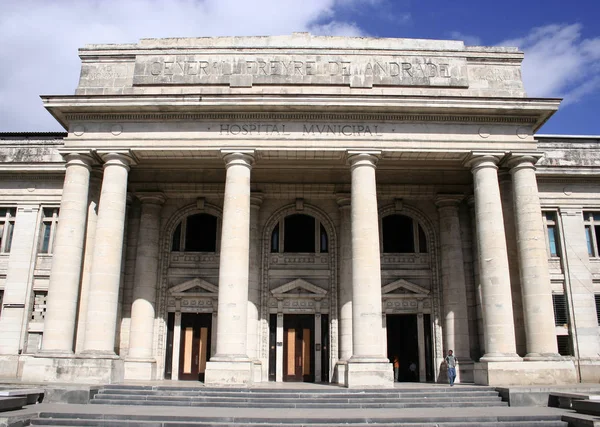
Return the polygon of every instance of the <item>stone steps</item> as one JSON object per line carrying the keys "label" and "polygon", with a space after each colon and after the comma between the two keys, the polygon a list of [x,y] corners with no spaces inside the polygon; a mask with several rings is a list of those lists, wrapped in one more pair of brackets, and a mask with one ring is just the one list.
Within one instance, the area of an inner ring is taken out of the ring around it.
{"label": "stone steps", "polygon": [[272,419],[266,418],[208,418],[200,419],[195,417],[148,415],[111,415],[87,413],[83,414],[41,412],[37,418],[31,420],[31,426],[55,426],[136,427],[200,426],[205,427],[329,427],[471,427],[479,426],[484,427],[567,427],[567,423],[561,421],[558,415],[540,417],[516,416],[437,417],[429,417],[425,415],[421,417],[399,417],[392,419],[380,419],[376,418],[360,419],[349,418],[345,419],[301,418]]}
{"label": "stone steps", "polygon": [[416,388],[402,391],[394,389],[380,390],[352,390],[341,388],[327,388],[303,391],[296,389],[226,389],[195,387],[178,387],[109,385],[100,389],[90,403],[95,404],[146,406],[178,406],[256,408],[382,408],[475,407],[508,406],[493,388],[485,387],[442,387]]}

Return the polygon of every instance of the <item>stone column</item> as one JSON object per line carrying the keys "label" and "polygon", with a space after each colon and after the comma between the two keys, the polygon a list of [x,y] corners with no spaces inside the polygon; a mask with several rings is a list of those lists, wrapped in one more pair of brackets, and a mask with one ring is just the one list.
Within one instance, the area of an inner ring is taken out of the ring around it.
{"label": "stone column", "polygon": [[250,225],[250,254],[248,288],[249,288],[248,303],[247,340],[247,353],[249,358],[255,360],[259,358],[258,349],[258,336],[259,320],[260,294],[261,238],[259,230],[259,213],[263,198],[260,193],[251,193],[251,200]]}
{"label": "stone column", "polygon": [[[20,204],[17,209],[8,263],[3,302],[3,307],[0,319],[0,354],[13,355],[18,355],[23,349],[28,323],[28,316],[31,298],[33,277],[36,254],[36,240],[38,236],[39,224],[39,205]],[[18,360],[3,359],[0,365],[0,375],[5,376],[17,376]]]}
{"label": "stone column", "polygon": [[459,372],[457,372],[457,380],[464,382],[473,382],[473,363],[470,357],[470,340],[468,326],[468,312],[461,232],[459,218],[459,205],[464,197],[460,195],[438,195],[435,202],[438,207],[440,222],[440,235],[441,257],[444,310],[444,341],[446,350],[453,350],[459,362]]}
{"label": "stone column", "polygon": [[524,360],[535,360],[559,357],[557,347],[557,343],[553,317],[552,291],[550,281],[548,259],[540,204],[534,163],[537,159],[527,156],[517,156],[510,159],[508,164],[511,168],[517,241],[521,287],[527,352]]}
{"label": "stone column", "polygon": [[346,195],[339,195],[337,201],[340,212],[340,257],[339,298],[340,350],[339,356],[341,361],[346,362],[352,355],[352,240],[351,217],[350,194]]}
{"label": "stone column", "polygon": [[79,294],[87,219],[89,184],[92,159],[88,155],[76,153],[66,155],[67,163],[54,247],[48,292],[47,309],[44,326],[43,352],[64,353],[69,354],[73,353],[78,300]]}
{"label": "stone column", "polygon": [[479,347],[479,351],[477,358],[481,357],[485,352],[485,345],[483,321],[483,313],[482,290],[479,269],[479,255],[476,226],[475,203],[475,197],[472,195],[467,198],[467,203],[469,207],[469,215],[471,223],[471,230],[473,242],[472,244],[473,272],[473,278],[475,286],[476,312],[477,319],[476,320],[477,326],[476,330]]}
{"label": "stone column", "polygon": [[377,158],[375,153],[349,153],[349,160],[351,167],[351,190],[352,276],[352,318],[353,354],[348,363],[348,387],[370,387],[393,386],[393,367],[382,353],[381,340],[384,339],[382,324],[382,305],[378,211],[377,207],[376,178],[375,171]]}
{"label": "stone column", "polygon": [[482,301],[483,309],[485,346],[486,354],[481,358],[481,362],[508,361],[516,361],[521,360],[516,353],[509,270],[497,169],[498,157],[491,155],[480,155],[473,158],[470,162],[474,179],[475,211],[477,236],[479,256],[479,267],[482,290]]}
{"label": "stone column", "polygon": [[205,379],[206,384],[247,384],[252,382],[252,364],[247,354],[247,321],[249,266],[250,208],[250,177],[253,159],[249,152],[224,152],[224,158],[226,165],[226,178],[223,210],[219,276],[218,309],[216,355],[207,363]]}
{"label": "stone column", "polygon": [[85,336],[85,328],[87,319],[87,315],[91,277],[91,270],[97,223],[98,208],[102,178],[102,170],[98,167],[94,167],[91,172],[87,211],[87,220],[82,271],[81,276],[81,283],[79,295],[79,300],[77,322],[77,327],[75,351],[79,353],[83,351]]}
{"label": "stone column", "polygon": [[92,267],[87,320],[83,352],[88,354],[114,356],[117,313],[120,282],[125,220],[128,171],[131,160],[128,156],[118,153],[108,153],[103,156],[105,163],[100,199]]}
{"label": "stone column", "polygon": [[419,382],[426,382],[426,364],[425,341],[424,314],[421,311],[423,303],[419,300],[419,312],[417,315],[417,323],[418,345],[419,374]]}
{"label": "stone column", "polygon": [[137,197],[141,202],[140,232],[138,238],[132,304],[128,359],[125,365],[125,379],[132,379],[153,380],[156,376],[156,362],[153,358],[153,348],[155,313],[155,305],[159,251],[159,242],[161,211],[165,198],[162,193],[137,193]]}

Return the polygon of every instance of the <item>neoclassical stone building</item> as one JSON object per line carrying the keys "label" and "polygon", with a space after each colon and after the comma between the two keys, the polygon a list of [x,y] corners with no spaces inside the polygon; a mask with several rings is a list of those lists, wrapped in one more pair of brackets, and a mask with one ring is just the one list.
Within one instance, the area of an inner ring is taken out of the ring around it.
{"label": "neoclassical stone building", "polygon": [[600,285],[600,138],[535,135],[559,106],[559,100],[527,98],[519,72],[523,54],[514,48],[466,47],[459,41],[317,37],[301,33],[280,37],[237,37],[145,40],[127,45],[90,45],[80,50],[81,76],[75,95],[41,97],[46,107],[67,133],[0,134],[1,171],[0,190],[0,376],[28,381],[97,382],[164,379],[201,381],[217,385],[280,381],[336,382],[351,387],[391,387],[394,373],[389,359],[400,357],[400,381],[444,381],[443,355],[451,348],[459,358],[459,381],[483,384],[551,384],[600,379],[599,303]]}

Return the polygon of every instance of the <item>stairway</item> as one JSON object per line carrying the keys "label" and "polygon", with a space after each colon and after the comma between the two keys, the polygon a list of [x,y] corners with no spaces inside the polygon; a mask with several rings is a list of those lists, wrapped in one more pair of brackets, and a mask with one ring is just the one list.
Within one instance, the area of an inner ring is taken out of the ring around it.
{"label": "stairway", "polygon": [[493,388],[485,387],[459,386],[455,387],[435,386],[408,389],[360,390],[331,387],[304,389],[251,388],[247,389],[214,388],[204,387],[108,385],[101,388],[88,405],[80,405],[76,408],[59,411],[42,411],[30,422],[32,426],[163,427],[203,426],[210,427],[380,427],[567,427],[567,423],[562,422],[560,414],[532,414],[508,408]]}
{"label": "stairway", "polygon": [[89,403],[96,404],[155,406],[231,407],[242,408],[333,408],[341,409],[350,408],[406,408],[507,406],[493,388],[481,387],[436,387],[409,389],[361,390],[331,388],[304,390],[250,388],[252,389],[232,389],[196,387],[178,387],[109,385],[102,388]]}

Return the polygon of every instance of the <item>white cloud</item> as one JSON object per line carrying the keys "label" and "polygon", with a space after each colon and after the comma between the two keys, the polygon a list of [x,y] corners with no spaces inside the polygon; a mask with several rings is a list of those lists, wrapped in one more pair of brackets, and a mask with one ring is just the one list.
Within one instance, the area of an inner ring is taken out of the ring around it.
{"label": "white cloud", "polygon": [[336,20],[336,10],[345,7],[368,7],[374,5],[380,0],[118,0],[3,0],[0,4],[0,62],[3,66],[3,75],[0,81],[0,131],[24,131],[61,130],[53,118],[42,108],[39,94],[73,94],[78,81],[80,64],[76,49],[90,43],[135,43],[141,38],[178,37],[232,35],[277,35],[305,31],[317,34],[358,36],[365,34],[355,23]]}
{"label": "white cloud", "polygon": [[600,89],[600,38],[588,39],[583,39],[581,34],[582,26],[578,24],[556,24],[532,29],[529,34],[521,38],[504,41],[498,45],[505,46],[517,46],[525,52],[525,57],[522,68],[523,78],[528,95],[534,97],[564,97],[563,106],[576,102],[583,97]]}

